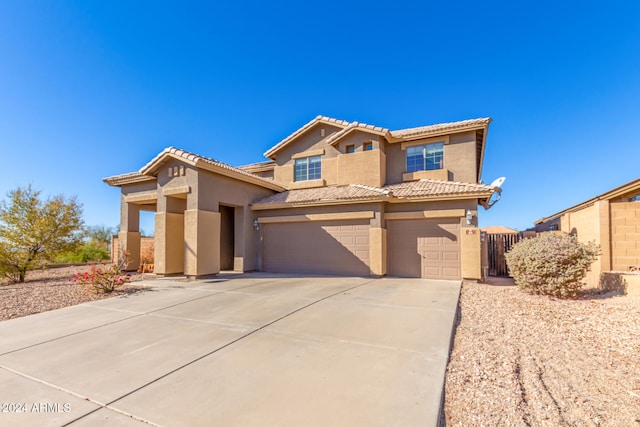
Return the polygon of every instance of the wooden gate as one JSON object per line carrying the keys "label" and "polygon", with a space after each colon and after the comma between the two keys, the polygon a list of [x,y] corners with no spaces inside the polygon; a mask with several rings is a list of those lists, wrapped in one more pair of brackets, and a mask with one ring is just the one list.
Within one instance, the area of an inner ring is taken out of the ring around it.
{"label": "wooden gate", "polygon": [[489,276],[499,276],[510,277],[504,254],[509,251],[513,245],[519,241],[521,237],[517,234],[487,234],[488,257],[489,271]]}

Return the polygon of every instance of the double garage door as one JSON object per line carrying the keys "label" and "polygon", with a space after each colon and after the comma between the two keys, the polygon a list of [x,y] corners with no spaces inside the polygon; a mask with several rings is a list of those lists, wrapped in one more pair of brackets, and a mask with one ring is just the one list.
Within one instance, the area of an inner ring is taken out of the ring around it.
{"label": "double garage door", "polygon": [[370,275],[369,238],[369,220],[353,220],[351,221],[316,221],[264,224],[262,238],[263,270],[270,272],[311,273],[339,274],[343,275],[366,276]]}
{"label": "double garage door", "polygon": [[398,220],[388,220],[388,276],[405,277],[416,277],[436,279],[456,280],[461,278],[460,255],[460,226],[458,217],[450,219]]}
{"label": "double garage door", "polygon": [[[262,269],[267,272],[335,274],[359,276],[370,276],[369,220],[353,220],[351,221],[317,221],[262,224]],[[460,255],[460,227],[458,218],[450,219],[392,220],[387,221],[388,245],[388,275],[398,277],[410,277],[455,280],[461,278]]]}

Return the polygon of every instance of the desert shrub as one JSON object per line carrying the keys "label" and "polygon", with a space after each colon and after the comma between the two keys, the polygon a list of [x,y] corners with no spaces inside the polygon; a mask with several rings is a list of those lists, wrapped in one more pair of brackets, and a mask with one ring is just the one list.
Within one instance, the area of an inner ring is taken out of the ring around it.
{"label": "desert shrub", "polygon": [[591,266],[599,254],[599,246],[592,242],[584,244],[579,242],[575,236],[566,234],[543,233],[534,238],[521,240],[505,255],[510,272],[519,288],[527,293],[549,295],[561,297],[573,297],[584,284],[580,283],[585,277]]}
{"label": "desert shrub", "polygon": [[114,264],[106,267],[101,267],[93,266],[89,272],[78,272],[73,278],[73,282],[79,284],[92,286],[97,293],[111,293],[118,287],[130,281],[130,277],[122,272],[117,265]]}
{"label": "desert shrub", "polygon": [[66,252],[56,257],[55,261],[61,263],[79,263],[96,262],[109,260],[111,256],[110,251],[105,248],[94,241],[89,241],[84,243],[75,250],[73,251]]}

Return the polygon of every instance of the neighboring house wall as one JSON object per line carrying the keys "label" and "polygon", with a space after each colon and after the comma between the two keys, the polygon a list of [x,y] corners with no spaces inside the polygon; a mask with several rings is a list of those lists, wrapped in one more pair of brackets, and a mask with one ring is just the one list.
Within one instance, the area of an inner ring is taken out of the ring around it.
{"label": "neighboring house wall", "polygon": [[635,180],[580,204],[547,218],[536,221],[536,231],[547,231],[557,223],[559,231],[576,234],[580,242],[594,241],[601,246],[601,254],[592,266],[591,271],[587,274],[586,282],[589,287],[608,287],[607,279],[603,280],[602,274],[613,271],[620,272],[626,272],[637,270],[640,266],[640,201],[637,201],[640,193],[640,180]]}
{"label": "neighboring house wall", "polygon": [[612,270],[617,271],[627,271],[640,268],[640,202],[616,202],[610,204],[611,210],[611,242]]}

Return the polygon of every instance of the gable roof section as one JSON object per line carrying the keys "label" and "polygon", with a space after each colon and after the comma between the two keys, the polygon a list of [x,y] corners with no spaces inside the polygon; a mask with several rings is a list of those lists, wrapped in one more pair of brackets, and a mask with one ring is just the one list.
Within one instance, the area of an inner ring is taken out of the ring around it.
{"label": "gable roof section", "polygon": [[489,198],[497,189],[488,185],[422,179],[424,180],[390,185],[379,188],[356,184],[343,186],[323,187],[307,189],[291,190],[269,196],[253,203],[252,208],[256,210],[299,206],[304,205],[319,205],[345,203],[358,203],[374,201],[382,201],[395,202],[423,200]]}
{"label": "gable roof section", "polygon": [[561,211],[549,216],[538,219],[533,223],[536,225],[555,219],[567,213],[574,212],[588,207],[601,200],[610,200],[619,197],[628,193],[640,192],[640,178],[638,178],[620,186],[599,195],[595,197]]}
{"label": "gable roof section", "polygon": [[350,124],[349,122],[328,117],[319,115],[295,131],[270,149],[264,153],[264,156],[268,158],[272,158],[275,154],[298,137],[310,129],[310,128],[319,123],[323,123],[340,127],[344,128]]}
{"label": "gable roof section", "polygon": [[176,159],[195,167],[229,177],[277,191],[284,191],[283,187],[271,181],[243,170],[215,160],[172,147],[167,147],[153,159],[144,166],[136,173],[107,178],[103,180],[110,185],[117,186],[124,184],[115,184],[125,176],[137,174],[149,177],[155,179],[153,176],[158,169],[168,159]]}
{"label": "gable roof section", "polygon": [[354,131],[360,131],[382,136],[389,142],[395,142],[408,141],[428,137],[433,137],[450,133],[486,129],[493,119],[489,118],[481,118],[423,126],[392,131],[386,128],[357,122],[358,121],[350,122],[319,115],[312,120],[301,127],[264,153],[265,157],[272,159],[276,153],[314,126],[319,123],[324,123],[343,128],[327,138],[326,142],[331,145],[335,145],[342,138]]}
{"label": "gable roof section", "polygon": [[388,139],[390,139],[390,134],[388,129],[384,128],[357,122],[351,122],[347,127],[336,133],[327,138],[326,142],[330,145],[335,145],[341,139],[347,135],[354,131],[361,131],[381,136],[384,136]]}

